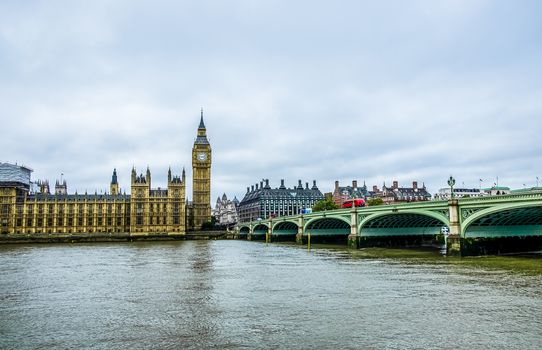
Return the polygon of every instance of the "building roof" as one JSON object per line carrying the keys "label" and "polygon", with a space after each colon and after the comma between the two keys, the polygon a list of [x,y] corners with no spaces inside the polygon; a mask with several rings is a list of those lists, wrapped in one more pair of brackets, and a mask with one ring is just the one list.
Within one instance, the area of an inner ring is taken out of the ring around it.
{"label": "building roof", "polygon": [[509,187],[501,186],[492,186],[494,187],[487,188],[483,188],[484,191],[499,190],[504,190],[509,191],[510,189]]}
{"label": "building roof", "polygon": [[415,190],[413,187],[396,187],[398,188],[390,187],[383,187],[383,192],[385,192],[385,196],[389,196],[391,195],[395,197],[422,197],[431,198],[431,194],[426,190],[425,186],[421,187],[417,187]]}
{"label": "building roof", "polygon": [[339,186],[338,189],[338,194],[341,195],[346,195],[350,198],[362,198],[366,197],[368,193],[367,188],[364,184],[362,187],[355,187],[355,188],[351,186]]}
{"label": "building roof", "polygon": [[268,181],[266,181],[266,185],[257,189],[251,190],[246,193],[244,197],[241,201],[241,205],[247,202],[263,199],[284,199],[303,198],[307,198],[323,199],[323,195],[318,188],[314,186],[311,188],[300,186],[299,185],[293,188],[287,188],[282,185],[278,188],[273,189],[268,185]]}
{"label": "building roof", "polygon": [[43,201],[81,201],[88,200],[86,201],[104,200],[108,201],[121,200],[130,200],[131,196],[124,194],[113,195],[109,194],[67,194],[61,195],[55,194],[51,194],[35,193],[37,194],[32,194],[27,197],[28,200]]}

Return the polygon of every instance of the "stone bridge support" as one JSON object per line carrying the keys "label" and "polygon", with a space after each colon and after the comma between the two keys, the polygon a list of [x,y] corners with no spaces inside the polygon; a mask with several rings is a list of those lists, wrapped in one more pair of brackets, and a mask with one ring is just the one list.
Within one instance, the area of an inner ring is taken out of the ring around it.
{"label": "stone bridge support", "polygon": [[304,226],[304,219],[303,215],[300,215],[298,219],[298,232],[296,235],[296,243],[301,244],[303,244]]}
{"label": "stone bridge support", "polygon": [[247,240],[251,241],[252,240],[253,228],[254,228],[252,222],[249,225],[249,233],[247,235]]}
{"label": "stone bridge support", "polygon": [[351,231],[349,236],[348,237],[348,247],[352,248],[357,249],[359,245],[358,232],[358,224],[357,207],[353,206],[352,205],[351,216]]}
{"label": "stone bridge support", "polygon": [[446,247],[447,251],[447,255],[457,256],[461,256],[461,229],[458,199],[452,199],[448,201],[449,218],[450,220],[449,229],[449,233],[447,239],[447,245]]}
{"label": "stone bridge support", "polygon": [[273,231],[273,223],[271,218],[269,218],[268,223],[268,228],[267,233],[266,242],[271,242],[271,239]]}

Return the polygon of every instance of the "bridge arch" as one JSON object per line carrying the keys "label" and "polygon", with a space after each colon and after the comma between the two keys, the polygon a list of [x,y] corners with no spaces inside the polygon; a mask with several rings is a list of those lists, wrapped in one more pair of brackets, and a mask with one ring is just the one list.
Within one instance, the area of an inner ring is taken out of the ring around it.
{"label": "bridge arch", "polygon": [[350,230],[350,221],[342,217],[316,217],[308,220],[307,221],[304,226],[304,231],[315,229],[327,229],[342,228],[346,227]]}
{"label": "bridge arch", "polygon": [[239,226],[239,233],[243,233],[247,234],[250,233],[250,226],[246,225],[242,225],[244,226]]}
{"label": "bridge arch", "polygon": [[298,224],[296,221],[290,220],[288,221],[282,221],[273,223],[272,227],[273,231],[278,230],[286,230],[293,229],[297,230],[298,228]]}
{"label": "bridge arch", "polygon": [[379,237],[400,237],[402,245],[404,239],[406,244],[418,244],[423,243],[425,237],[433,239],[436,235],[440,233],[442,226],[449,226],[449,219],[445,216],[436,212],[416,210],[402,210],[399,212],[389,212],[374,214],[367,217],[362,220],[359,225],[358,235],[363,239],[370,241]]}
{"label": "bridge arch", "polygon": [[252,230],[251,239],[252,240],[264,240],[266,239],[266,235],[268,232],[268,224],[264,222],[260,222],[254,226]]}
{"label": "bridge arch", "polygon": [[296,236],[298,232],[298,224],[294,221],[282,221],[273,224],[272,228],[271,237],[272,241],[296,241]]}
{"label": "bridge arch", "polygon": [[311,236],[311,242],[318,243],[347,243],[347,238],[351,231],[351,227],[350,223],[347,219],[340,217],[320,217],[308,220],[304,227],[304,233],[305,237]]}
{"label": "bridge arch", "polygon": [[241,225],[243,226],[239,226],[239,237],[242,238],[247,238],[250,233],[250,226],[246,225]]}
{"label": "bridge arch", "polygon": [[500,205],[480,210],[474,213],[462,222],[461,227],[461,236],[465,238],[482,237],[486,238],[491,237],[510,237],[533,236],[542,236],[542,203],[534,203],[521,203],[509,205]]}

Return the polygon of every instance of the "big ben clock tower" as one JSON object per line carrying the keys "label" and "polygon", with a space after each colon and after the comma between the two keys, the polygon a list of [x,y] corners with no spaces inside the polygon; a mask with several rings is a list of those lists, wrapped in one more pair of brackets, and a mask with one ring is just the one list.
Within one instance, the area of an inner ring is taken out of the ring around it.
{"label": "big ben clock tower", "polygon": [[211,220],[211,208],[210,204],[211,200],[210,196],[211,166],[211,147],[207,139],[206,130],[203,119],[203,108],[201,111],[201,118],[197,133],[197,137],[194,143],[192,151],[193,188],[193,220],[194,229],[198,230],[201,229],[203,223]]}

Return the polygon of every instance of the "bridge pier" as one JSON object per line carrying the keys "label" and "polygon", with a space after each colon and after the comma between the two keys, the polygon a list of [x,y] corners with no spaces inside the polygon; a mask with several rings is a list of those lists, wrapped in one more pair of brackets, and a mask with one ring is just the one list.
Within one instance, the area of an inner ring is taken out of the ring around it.
{"label": "bridge pier", "polygon": [[298,231],[296,235],[296,243],[299,244],[303,244],[304,226],[304,219],[302,214],[298,219]]}
{"label": "bridge pier", "polygon": [[247,239],[248,241],[252,241],[253,227],[252,223],[250,223],[249,226],[249,231],[247,235]]}
{"label": "bridge pier", "polygon": [[358,226],[357,213],[357,209],[353,204],[351,211],[351,222],[350,233],[348,236],[347,241],[348,247],[354,249],[358,249],[359,247]]}
{"label": "bridge pier", "polygon": [[461,233],[461,227],[459,219],[459,208],[457,199],[452,199],[448,201],[449,217],[450,221],[449,228],[449,234],[447,238],[446,250],[446,254],[450,256],[462,256],[461,247],[461,240],[462,242]]}

